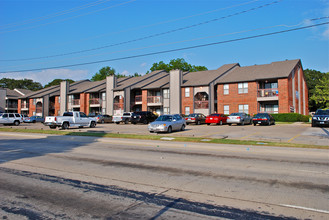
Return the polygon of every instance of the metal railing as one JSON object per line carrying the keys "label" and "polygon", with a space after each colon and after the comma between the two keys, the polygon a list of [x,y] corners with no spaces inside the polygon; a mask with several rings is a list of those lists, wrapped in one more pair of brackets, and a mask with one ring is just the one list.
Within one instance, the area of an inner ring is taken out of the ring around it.
{"label": "metal railing", "polygon": [[21,108],[29,108],[29,103],[21,103]]}
{"label": "metal railing", "polygon": [[208,109],[209,107],[209,101],[195,101],[194,104],[194,108],[197,109]]}
{"label": "metal railing", "polygon": [[113,106],[114,110],[123,110],[124,108],[124,104],[122,103],[114,103]]}
{"label": "metal railing", "polygon": [[89,100],[89,103],[93,105],[94,103],[94,105],[97,104],[101,104],[101,99],[99,98],[93,98]]}
{"label": "metal railing", "polygon": [[278,96],[278,88],[272,88],[268,89],[258,89],[258,97],[273,97]]}
{"label": "metal railing", "polygon": [[8,103],[7,106],[7,108],[18,108],[18,104],[16,103]]}
{"label": "metal railing", "polygon": [[72,101],[72,105],[80,105],[80,99],[73,99]]}
{"label": "metal railing", "polygon": [[160,96],[148,96],[147,99],[147,103],[160,103],[158,104],[162,103],[162,97]]}
{"label": "metal railing", "polygon": [[142,95],[136,95],[135,98],[135,103],[138,102],[142,102]]}

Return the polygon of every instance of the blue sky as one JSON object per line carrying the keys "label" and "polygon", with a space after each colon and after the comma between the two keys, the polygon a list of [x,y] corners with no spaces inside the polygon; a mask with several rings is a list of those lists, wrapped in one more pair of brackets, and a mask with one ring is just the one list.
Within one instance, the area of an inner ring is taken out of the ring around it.
{"label": "blue sky", "polygon": [[[136,56],[218,42],[222,42],[329,22],[329,10],[329,1],[325,0],[89,0],[0,0],[0,78],[6,77],[18,79],[27,78],[45,84],[57,78],[69,78],[74,80],[89,79],[102,67],[109,66],[115,69],[117,73],[128,75],[136,73],[145,74],[155,62],[163,61],[167,63],[172,59],[181,58],[194,65],[202,65],[210,69],[216,69],[225,64],[238,62],[242,66],[267,63],[289,59],[301,59],[303,67],[329,73],[329,24],[306,29],[250,39],[179,51],[105,62],[99,61]],[[93,62],[95,64],[60,67]]]}

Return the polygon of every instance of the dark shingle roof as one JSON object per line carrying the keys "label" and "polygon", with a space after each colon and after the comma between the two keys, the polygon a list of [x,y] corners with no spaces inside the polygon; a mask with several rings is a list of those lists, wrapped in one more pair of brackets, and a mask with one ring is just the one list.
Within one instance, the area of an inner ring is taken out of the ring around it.
{"label": "dark shingle roof", "polygon": [[243,67],[237,67],[230,72],[226,75],[220,78],[217,82],[218,83],[231,83],[238,82],[253,81],[262,79],[279,78],[284,78],[289,77],[289,76],[291,72],[294,68],[300,62],[299,58],[295,60],[289,60],[283,61],[273,62],[269,64],[249,66]]}

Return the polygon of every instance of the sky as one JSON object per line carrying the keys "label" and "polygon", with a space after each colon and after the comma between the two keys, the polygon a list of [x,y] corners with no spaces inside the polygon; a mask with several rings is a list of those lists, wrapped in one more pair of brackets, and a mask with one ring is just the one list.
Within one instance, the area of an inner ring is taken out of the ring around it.
{"label": "sky", "polygon": [[103,67],[108,66],[115,69],[118,74],[131,75],[138,73],[143,75],[151,68],[153,63],[161,61],[168,63],[172,59],[183,58],[192,65],[206,66],[209,70],[216,69],[225,64],[238,63],[242,66],[266,64],[277,61],[300,59],[304,69],[313,69],[323,72],[329,72],[329,0],[324,0],[0,0],[0,78],[31,79],[44,85],[55,79],[69,79],[78,80],[89,79]]}

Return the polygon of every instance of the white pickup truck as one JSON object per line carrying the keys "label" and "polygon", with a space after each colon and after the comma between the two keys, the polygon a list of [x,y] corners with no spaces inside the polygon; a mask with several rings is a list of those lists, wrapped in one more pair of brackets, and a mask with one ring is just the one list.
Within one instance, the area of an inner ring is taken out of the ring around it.
{"label": "white pickup truck", "polygon": [[85,113],[76,111],[72,111],[70,112],[64,112],[63,116],[48,116],[45,118],[44,125],[48,126],[52,129],[55,129],[56,127],[60,127],[63,129],[67,129],[70,127],[82,127],[86,126],[92,128],[96,127],[96,119],[94,118],[88,117]]}

